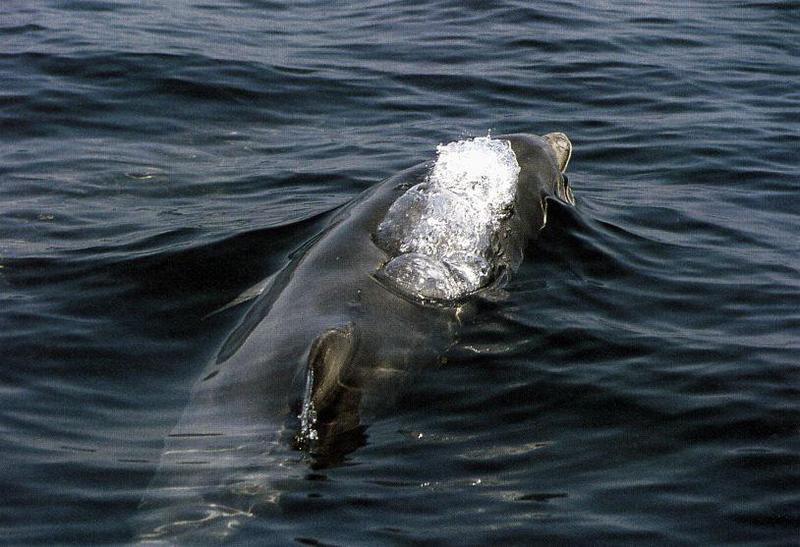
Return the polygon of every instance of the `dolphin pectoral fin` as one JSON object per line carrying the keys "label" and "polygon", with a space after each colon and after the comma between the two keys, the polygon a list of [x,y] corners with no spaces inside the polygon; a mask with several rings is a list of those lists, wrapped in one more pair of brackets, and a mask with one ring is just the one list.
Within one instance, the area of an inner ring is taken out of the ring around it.
{"label": "dolphin pectoral fin", "polygon": [[572,154],[572,144],[566,134],[559,132],[545,134],[543,138],[546,140],[553,150],[558,164],[559,169],[562,173],[565,172]]}
{"label": "dolphin pectoral fin", "polygon": [[272,275],[264,280],[248,288],[231,301],[220,308],[213,311],[205,315],[202,319],[204,320],[243,303],[258,297],[265,292],[276,276]]}
{"label": "dolphin pectoral fin", "polygon": [[309,356],[309,377],[313,379],[309,392],[309,398],[314,412],[316,435],[316,450],[325,451],[325,447],[333,443],[337,435],[357,428],[360,422],[359,411],[361,393],[357,371],[353,361],[358,341],[357,329],[352,323],[342,327],[330,329],[317,338],[313,344]]}

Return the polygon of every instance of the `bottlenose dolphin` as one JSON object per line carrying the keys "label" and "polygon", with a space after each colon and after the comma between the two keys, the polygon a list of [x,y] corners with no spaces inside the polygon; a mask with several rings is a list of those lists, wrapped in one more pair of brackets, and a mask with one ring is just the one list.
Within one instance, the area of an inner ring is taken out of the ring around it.
{"label": "bottlenose dolphin", "polygon": [[239,324],[227,338],[194,387],[187,408],[165,445],[160,467],[142,505],[140,540],[178,540],[198,537],[224,537],[250,516],[253,508],[277,497],[275,483],[292,474],[290,461],[297,461],[297,446],[316,456],[334,458],[349,449],[336,446],[360,428],[362,410],[386,402],[393,386],[410,372],[435,361],[448,347],[470,302],[499,289],[518,267],[525,247],[546,224],[548,199],[574,204],[573,194],[564,175],[573,145],[562,132],[540,136],[517,134],[465,140],[440,146],[437,160],[412,167],[380,183],[337,212],[325,229],[295,253],[287,265],[266,282]]}

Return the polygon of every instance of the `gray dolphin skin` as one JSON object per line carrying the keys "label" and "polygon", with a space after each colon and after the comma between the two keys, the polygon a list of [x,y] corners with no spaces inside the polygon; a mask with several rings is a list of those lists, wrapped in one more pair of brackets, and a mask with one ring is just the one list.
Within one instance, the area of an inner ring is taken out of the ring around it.
{"label": "gray dolphin skin", "polygon": [[409,225],[419,220],[432,184],[432,161],[412,167],[375,186],[335,213],[324,230],[292,255],[289,263],[271,278],[196,383],[180,421],[168,437],[158,471],[141,506],[137,527],[139,542],[189,542],[225,538],[247,522],[255,510],[267,512],[280,496],[281,487],[307,472],[309,459],[333,466],[363,441],[362,418],[391,403],[391,396],[410,374],[434,363],[447,350],[471,301],[497,290],[518,267],[524,250],[546,223],[548,199],[575,204],[564,174],[573,146],[562,132],[542,136],[519,134],[491,137],[491,141],[508,149],[516,174],[511,200],[494,217],[490,230],[475,237],[485,246],[468,255],[479,267],[472,278],[456,260],[464,254],[426,255],[409,244]]}

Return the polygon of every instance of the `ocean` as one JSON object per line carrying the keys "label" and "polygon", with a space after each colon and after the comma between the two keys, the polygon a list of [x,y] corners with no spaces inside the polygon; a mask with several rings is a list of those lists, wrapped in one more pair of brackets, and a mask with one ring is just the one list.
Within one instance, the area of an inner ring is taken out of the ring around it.
{"label": "ocean", "polygon": [[800,183],[800,6],[794,1],[735,2],[687,1],[384,1],[351,2],[59,0],[7,1],[0,5],[0,458],[0,541],[7,544],[125,544],[137,541],[134,520],[153,480],[167,439],[205,365],[246,312],[248,303],[209,315],[282,266],[323,228],[330,213],[393,173],[435,157],[436,145],[488,134],[565,132],[575,145],[568,172],[577,206],[555,206],[502,300],[482,304],[443,361],[421,372],[390,411],[365,423],[363,439],[330,465],[314,465],[296,449],[279,495],[256,505],[231,542],[284,545],[719,544],[796,545],[800,537]]}

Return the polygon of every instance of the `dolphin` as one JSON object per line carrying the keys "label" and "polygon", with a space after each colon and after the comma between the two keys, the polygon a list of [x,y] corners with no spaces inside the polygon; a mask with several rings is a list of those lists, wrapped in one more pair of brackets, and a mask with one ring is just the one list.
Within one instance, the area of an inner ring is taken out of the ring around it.
{"label": "dolphin", "polygon": [[[441,145],[438,161],[421,163],[378,184],[338,211],[321,232],[295,252],[286,266],[241,300],[256,298],[194,385],[185,411],[165,444],[159,469],[140,507],[139,541],[168,541],[226,537],[253,516],[255,507],[277,501],[280,481],[298,475],[298,454],[310,454],[330,466],[359,444],[363,411],[392,403],[390,396],[410,373],[434,362],[447,350],[472,301],[497,292],[519,265],[526,247],[545,225],[549,199],[573,205],[575,200],[564,173],[572,152],[572,144],[563,132],[544,135],[512,134]],[[460,145],[464,154],[475,152],[494,154],[499,166],[486,166],[482,155],[473,163],[485,172],[475,178],[463,164],[459,188],[446,186],[453,169],[441,159]],[[506,186],[497,190],[494,171],[503,171]],[[485,183],[478,198],[469,194],[480,181]]]}

